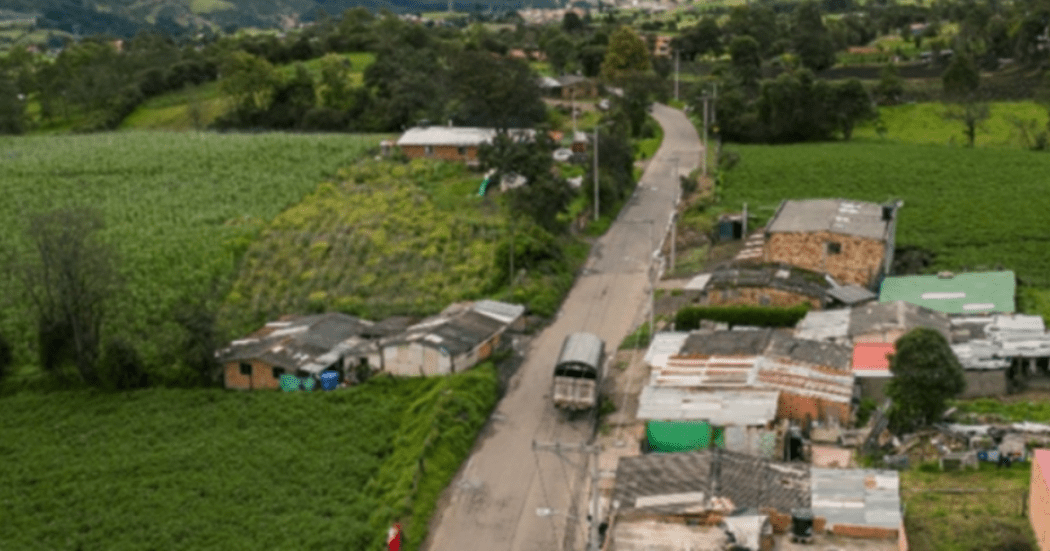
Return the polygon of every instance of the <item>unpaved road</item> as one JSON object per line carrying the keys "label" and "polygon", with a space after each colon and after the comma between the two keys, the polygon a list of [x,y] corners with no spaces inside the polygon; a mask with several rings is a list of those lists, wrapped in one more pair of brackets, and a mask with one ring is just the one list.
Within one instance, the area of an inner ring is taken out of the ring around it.
{"label": "unpaved road", "polygon": [[[431,551],[549,551],[561,549],[571,507],[581,489],[586,456],[567,454],[568,463],[550,452],[532,452],[532,441],[583,443],[591,438],[591,427],[586,419],[569,423],[552,407],[549,396],[554,362],[567,333],[589,330],[604,339],[611,351],[648,312],[649,261],[666,228],[679,188],[675,168],[684,175],[699,165],[701,146],[695,129],[681,111],[657,104],[651,113],[664,130],[664,142],[646,169],[637,191],[614,224],[593,248],[588,263],[563,305],[557,319],[533,340],[527,355],[470,456],[444,494],[432,522],[430,536],[421,549]],[[536,509],[546,507],[562,513],[538,518]],[[580,536],[573,547],[580,548],[586,541]]]}

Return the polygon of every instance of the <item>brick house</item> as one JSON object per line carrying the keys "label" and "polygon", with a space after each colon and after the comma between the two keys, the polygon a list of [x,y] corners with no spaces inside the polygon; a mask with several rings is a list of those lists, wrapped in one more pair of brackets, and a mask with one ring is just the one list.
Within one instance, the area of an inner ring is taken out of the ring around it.
{"label": "brick house", "polygon": [[836,282],[874,288],[889,271],[892,264],[897,213],[903,202],[887,205],[834,199],[784,200],[766,227],[762,258],[768,263],[782,263],[830,275]]}
{"label": "brick house", "polygon": [[[472,164],[478,163],[478,151],[481,145],[492,143],[497,134],[496,129],[490,128],[444,126],[421,126],[408,129],[396,142],[396,146],[410,159],[421,158],[430,158],[448,161],[462,161]],[[531,140],[536,132],[531,129],[509,129],[509,134],[512,138],[520,140]]]}
{"label": "brick house", "polygon": [[777,418],[802,422],[811,419],[823,422],[831,417],[843,425],[850,422],[853,410],[854,396],[854,377],[850,369],[852,350],[846,345],[799,339],[787,333],[774,332],[764,356],[757,362],[756,384],[780,391]]}
{"label": "brick house", "polygon": [[382,333],[372,322],[339,313],[307,316],[286,316],[277,321],[267,323],[264,327],[245,338],[233,341],[229,346],[218,353],[223,369],[223,379],[225,388],[247,390],[281,388],[281,376],[286,374],[301,377],[317,377],[323,371],[337,371],[342,381],[358,365],[367,365],[375,369],[379,364],[378,350],[371,341]]}

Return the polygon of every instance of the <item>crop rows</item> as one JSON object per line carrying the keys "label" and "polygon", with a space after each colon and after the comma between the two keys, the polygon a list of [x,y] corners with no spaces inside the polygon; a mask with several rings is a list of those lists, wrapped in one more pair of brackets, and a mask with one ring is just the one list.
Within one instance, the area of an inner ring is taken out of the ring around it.
{"label": "crop rows", "polygon": [[[262,225],[334,175],[338,168],[354,163],[366,147],[375,145],[379,138],[332,135],[222,134],[128,132],[80,136],[44,136],[0,139],[0,182],[5,200],[0,202],[0,250],[25,252],[27,215],[65,206],[82,205],[101,209],[107,224],[103,237],[120,251],[127,286],[111,307],[117,316],[112,329],[129,336],[151,364],[173,355],[177,333],[170,319],[172,306],[184,299],[205,296],[214,281],[224,288],[234,276],[240,256]],[[32,363],[30,321],[22,302],[14,300],[0,303],[0,331],[16,343],[20,363]],[[12,278],[0,276],[0,287],[9,298],[22,296]]]}

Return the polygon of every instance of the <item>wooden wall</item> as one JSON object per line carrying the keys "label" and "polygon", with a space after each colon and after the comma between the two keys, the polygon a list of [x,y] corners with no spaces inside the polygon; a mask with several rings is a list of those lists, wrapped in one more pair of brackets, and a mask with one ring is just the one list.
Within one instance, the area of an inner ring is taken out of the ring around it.
{"label": "wooden wall", "polygon": [[[252,375],[240,375],[240,361],[227,362],[224,367],[224,388],[245,390],[260,389],[280,389],[280,378],[273,377],[273,366],[258,360],[244,361],[252,366]],[[286,369],[283,373],[289,373]]]}

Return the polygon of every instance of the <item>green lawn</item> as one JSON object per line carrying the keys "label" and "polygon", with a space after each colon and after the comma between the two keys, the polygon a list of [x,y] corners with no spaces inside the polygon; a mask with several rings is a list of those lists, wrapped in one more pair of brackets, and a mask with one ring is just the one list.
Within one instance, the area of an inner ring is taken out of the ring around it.
{"label": "green lawn", "polygon": [[[1042,208],[1032,208],[1032,202],[1045,195],[1045,178],[1050,169],[1050,155],[1018,149],[994,148],[969,148],[883,143],[830,143],[775,146],[727,145],[723,149],[740,153],[740,163],[725,175],[721,196],[725,208],[736,208],[745,201],[758,218],[755,227],[765,223],[783,198],[839,197],[878,202],[894,198],[904,199],[897,234],[898,245],[916,245],[932,251],[937,255],[931,270],[959,270],[962,266],[990,268],[999,263],[1043,289],[1050,289],[1050,256],[1044,254],[1050,237]],[[1047,318],[1050,310],[1039,310]]]}
{"label": "green lawn", "polygon": [[[883,140],[913,144],[966,145],[966,139],[963,133],[964,127],[961,122],[944,120],[943,114],[947,107],[941,103],[920,103],[880,108],[880,114],[886,129],[885,137],[880,138],[873,122],[856,128],[854,135],[857,139]],[[1034,102],[997,102],[990,105],[990,118],[977,130],[975,146],[1021,148],[1022,144],[1017,128],[1010,122],[1014,119],[1035,120],[1038,130],[1045,130],[1048,119],[1047,110]]]}
{"label": "green lawn", "polygon": [[1050,423],[1050,402],[1040,401],[1033,401],[1001,400],[990,398],[981,398],[979,399],[951,401],[951,405],[957,407],[960,414],[972,414],[976,416],[989,416],[998,417],[1003,422],[1017,422],[1026,421],[1040,423]]}
{"label": "green lawn", "polygon": [[[905,508],[905,525],[910,551],[962,551],[1006,549],[1009,541],[1025,542],[1036,550],[1036,541],[1028,518],[1022,515],[1022,502],[1026,502],[1030,476],[1030,463],[1014,463],[1010,469],[997,469],[994,464],[982,463],[979,470],[940,472],[929,466],[912,469],[901,473],[901,492]],[[984,491],[972,493],[928,492],[937,489],[978,489]]]}
{"label": "green lawn", "polygon": [[[265,224],[283,210],[295,204],[343,166],[354,164],[367,147],[375,146],[383,136],[279,134],[185,133],[131,131],[85,135],[0,137],[0,178],[6,200],[0,202],[0,250],[20,250],[26,246],[23,230],[29,214],[70,205],[88,205],[102,210],[107,226],[102,237],[115,245],[122,258],[121,270],[128,285],[116,298],[111,311],[116,313],[108,332],[130,338],[152,366],[169,365],[171,356],[176,353],[181,332],[171,321],[171,308],[180,301],[205,295],[214,281],[220,291],[235,277],[241,255]],[[22,294],[7,271],[0,271],[0,288],[9,299],[0,303],[0,332],[16,345],[17,364],[33,364],[31,325]]]}
{"label": "green lawn", "polygon": [[301,393],[155,389],[116,394],[76,391],[53,394],[22,393],[0,399],[0,454],[6,467],[0,470],[0,503],[4,504],[0,535],[4,549],[34,550],[75,549],[139,550],[144,549],[196,550],[319,549],[379,549],[390,524],[396,517],[405,527],[408,551],[418,550],[439,496],[465,458],[498,397],[495,370],[490,363],[465,373],[440,378],[396,380],[381,376],[361,386],[329,392]]}

